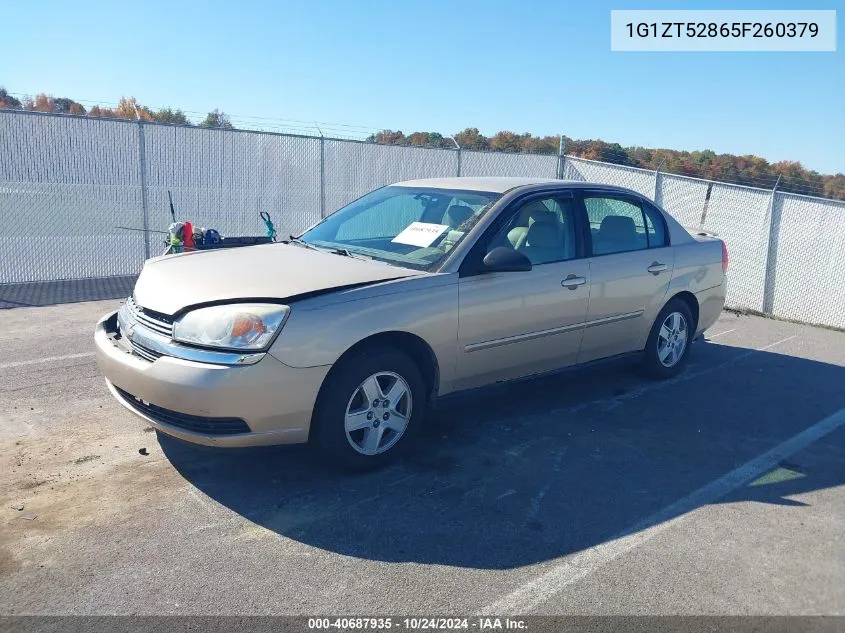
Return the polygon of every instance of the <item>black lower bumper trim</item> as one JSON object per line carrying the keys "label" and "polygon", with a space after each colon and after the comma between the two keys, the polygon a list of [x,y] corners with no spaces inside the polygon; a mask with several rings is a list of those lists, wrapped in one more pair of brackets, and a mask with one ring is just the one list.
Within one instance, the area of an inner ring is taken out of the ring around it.
{"label": "black lower bumper trim", "polygon": [[128,405],[137,411],[160,423],[188,431],[208,435],[231,435],[249,433],[252,431],[243,419],[231,417],[208,417],[185,414],[171,410],[143,401],[135,396],[115,386],[115,389]]}

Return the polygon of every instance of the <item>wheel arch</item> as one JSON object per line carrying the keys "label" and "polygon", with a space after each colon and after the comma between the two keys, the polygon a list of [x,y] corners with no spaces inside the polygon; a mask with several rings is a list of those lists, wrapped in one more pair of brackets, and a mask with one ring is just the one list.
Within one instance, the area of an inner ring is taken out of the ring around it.
{"label": "wheel arch", "polygon": [[440,369],[437,357],[429,343],[419,336],[405,331],[393,330],[372,334],[358,341],[343,352],[333,364],[331,369],[324,378],[317,396],[317,405],[312,416],[312,422],[309,436],[313,436],[315,426],[317,410],[325,387],[329,382],[336,369],[353,356],[369,348],[385,347],[392,348],[407,354],[419,369],[425,383],[426,395],[430,401],[436,397],[438,391],[440,378]]}
{"label": "wheel arch", "polygon": [[678,299],[686,303],[693,317],[694,322],[693,327],[693,335],[696,333],[699,321],[700,307],[698,301],[694,294],[690,291],[684,290],[673,295],[665,302],[664,307],[669,304],[673,300]]}

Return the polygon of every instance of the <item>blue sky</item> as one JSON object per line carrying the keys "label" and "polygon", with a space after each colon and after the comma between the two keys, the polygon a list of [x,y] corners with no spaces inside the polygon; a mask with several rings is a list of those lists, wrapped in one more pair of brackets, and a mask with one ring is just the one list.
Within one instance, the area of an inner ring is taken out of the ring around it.
{"label": "blue sky", "polygon": [[[800,160],[805,166],[826,173],[845,171],[845,54],[840,36],[835,53],[625,53],[609,51],[610,9],[726,8],[733,3],[638,1],[489,0],[246,2],[138,2],[90,4],[0,0],[0,84],[15,94],[41,92],[107,104],[129,95],[152,107],[171,106],[198,113],[218,108],[233,115],[353,124],[370,127],[451,133],[472,125],[489,135],[499,130],[602,139],[623,144],[760,155],[770,160]],[[804,2],[743,2],[732,8],[796,9]],[[845,3],[819,0],[813,9],[844,9]]]}

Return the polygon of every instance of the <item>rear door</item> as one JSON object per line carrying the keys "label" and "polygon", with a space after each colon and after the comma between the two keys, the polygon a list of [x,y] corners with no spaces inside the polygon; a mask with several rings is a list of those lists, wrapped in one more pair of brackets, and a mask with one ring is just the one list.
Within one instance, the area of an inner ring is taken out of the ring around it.
{"label": "rear door", "polygon": [[[576,363],[589,294],[589,265],[584,256],[583,231],[576,201],[569,192],[550,192],[521,200],[503,213],[471,250],[461,267],[459,283],[459,321],[456,389],[464,389],[541,372]],[[485,254],[499,245],[523,252],[532,263],[532,270],[523,272],[484,272],[479,265]]]}
{"label": "rear door", "polygon": [[597,189],[583,191],[579,197],[585,220],[585,236],[589,250],[589,271],[591,282],[588,312],[578,362],[585,362],[637,350],[662,305],[672,276],[674,261],[673,252],[668,242],[668,233],[662,214],[635,195]]}

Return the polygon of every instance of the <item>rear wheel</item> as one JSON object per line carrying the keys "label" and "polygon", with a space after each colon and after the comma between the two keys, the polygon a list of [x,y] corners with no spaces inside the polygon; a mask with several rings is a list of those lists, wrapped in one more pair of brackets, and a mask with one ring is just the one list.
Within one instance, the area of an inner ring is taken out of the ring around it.
{"label": "rear wheel", "polygon": [[315,439],[320,450],[330,463],[354,470],[367,470],[380,467],[393,460],[410,445],[425,414],[426,402],[424,383],[419,370],[411,359],[399,351],[387,348],[375,348],[362,351],[344,360],[334,368],[321,392],[315,413],[316,434]]}
{"label": "rear wheel", "polygon": [[679,299],[673,299],[661,311],[654,323],[646,344],[643,366],[646,373],[656,378],[669,378],[679,373],[687,361],[694,332],[694,321],[687,303]]}

